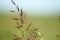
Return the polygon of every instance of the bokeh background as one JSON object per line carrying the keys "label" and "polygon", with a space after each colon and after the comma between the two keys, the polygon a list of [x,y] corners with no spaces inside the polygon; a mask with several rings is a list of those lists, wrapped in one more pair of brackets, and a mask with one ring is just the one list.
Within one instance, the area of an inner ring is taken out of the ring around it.
{"label": "bokeh background", "polygon": [[[40,25],[38,26],[42,28],[38,31],[42,32],[40,33],[44,35],[43,36],[44,40],[60,40],[60,37],[56,37],[56,35],[60,35],[60,21],[59,23],[60,17],[59,19],[60,13],[60,0],[13,0],[15,1],[18,6],[19,4],[19,8],[22,8],[24,12],[24,14],[25,12],[27,16],[27,20],[31,23],[31,22],[35,25]],[[0,0],[0,40],[12,40],[13,36],[11,35],[15,33],[18,34],[19,34],[18,30],[14,28],[16,24],[14,20],[10,19],[13,17],[18,17],[18,13],[16,8],[11,2],[11,0]],[[10,10],[13,10],[17,12],[15,13],[11,13]]]}

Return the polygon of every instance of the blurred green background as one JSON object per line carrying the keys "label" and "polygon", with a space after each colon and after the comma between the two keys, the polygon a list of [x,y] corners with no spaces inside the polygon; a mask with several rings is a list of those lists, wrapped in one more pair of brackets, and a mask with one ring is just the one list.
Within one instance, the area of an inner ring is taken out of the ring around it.
{"label": "blurred green background", "polygon": [[[60,21],[59,23],[60,17],[59,19],[60,13],[60,0],[15,0],[13,1],[17,3],[16,4],[20,7],[18,8],[22,8],[23,12],[26,13],[27,17],[28,23],[33,23],[34,26],[42,27],[37,31],[41,32],[42,35],[43,33],[43,36],[44,40],[60,40],[60,37],[56,37],[56,35],[60,35]],[[15,37],[11,34],[17,34],[18,36],[22,34],[19,33],[19,30],[15,28],[16,24],[16,21],[12,20],[12,17],[19,17],[17,13],[18,13],[16,8],[11,2],[11,0],[0,0],[0,40],[11,40]],[[16,13],[14,13],[8,12],[11,10],[16,11]],[[34,27],[33,26],[33,28],[34,28]],[[28,34],[29,34],[29,33],[28,32]]]}
{"label": "blurred green background", "polygon": [[[44,40],[60,40],[60,38],[56,37],[56,35],[60,35],[60,22],[57,20],[59,20],[58,16],[54,16],[46,17],[39,17],[31,16],[27,16],[27,19],[29,23],[33,23],[34,26],[36,26],[36,25],[40,27],[42,27],[38,30],[42,33],[40,34],[44,34],[43,35]],[[16,24],[15,22],[17,21],[12,20],[12,17],[18,17],[18,16],[14,14],[8,14],[10,13],[6,14],[2,14],[4,13],[0,14],[0,40],[12,40],[14,38],[12,34],[17,34],[19,37],[20,33],[19,35],[19,30],[15,28]]]}

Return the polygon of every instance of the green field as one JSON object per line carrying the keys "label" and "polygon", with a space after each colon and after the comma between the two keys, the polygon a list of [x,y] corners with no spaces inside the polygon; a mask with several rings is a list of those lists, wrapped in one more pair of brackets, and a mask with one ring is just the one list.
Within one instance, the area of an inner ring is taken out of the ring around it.
{"label": "green field", "polygon": [[[29,23],[33,23],[34,26],[38,26],[42,28],[38,30],[42,33],[40,34],[44,34],[43,35],[44,40],[60,40],[60,38],[56,37],[56,35],[60,35],[60,22],[58,20],[60,19],[57,17],[29,17],[31,16],[27,17],[27,19]],[[9,14],[0,14],[0,40],[12,40],[13,39],[13,35],[11,34],[17,34],[19,37],[20,33],[19,35],[19,30],[15,28],[16,24],[15,22],[17,22],[11,19],[13,16]]]}

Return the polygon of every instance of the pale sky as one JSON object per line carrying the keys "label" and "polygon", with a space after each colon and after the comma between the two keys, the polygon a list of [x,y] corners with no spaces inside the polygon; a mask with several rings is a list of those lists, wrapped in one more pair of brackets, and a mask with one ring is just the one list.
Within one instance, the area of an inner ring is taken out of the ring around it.
{"label": "pale sky", "polygon": [[[19,4],[20,9],[22,6],[23,10],[26,10],[24,11],[29,12],[29,14],[36,14],[45,15],[49,15],[56,14],[57,11],[60,11],[60,0],[13,0],[15,1],[18,6]],[[17,9],[15,7],[11,2],[11,0],[0,0],[0,9],[8,10]]]}

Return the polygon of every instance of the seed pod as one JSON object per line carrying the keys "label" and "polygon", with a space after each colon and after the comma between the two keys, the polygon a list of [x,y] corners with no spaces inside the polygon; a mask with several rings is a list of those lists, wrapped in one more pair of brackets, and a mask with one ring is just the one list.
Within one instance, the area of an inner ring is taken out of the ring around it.
{"label": "seed pod", "polygon": [[16,5],[14,1],[12,0],[10,1],[15,5]]}
{"label": "seed pod", "polygon": [[22,24],[26,24],[26,16],[23,12],[21,8],[21,13],[20,14],[21,18],[20,16],[21,22]]}
{"label": "seed pod", "polygon": [[35,28],[34,31],[38,30],[38,28]]}
{"label": "seed pod", "polygon": [[14,37],[17,37],[17,35],[13,34]]}
{"label": "seed pod", "polygon": [[31,25],[33,24],[31,22],[28,26],[27,30],[29,30]]}
{"label": "seed pod", "polygon": [[23,16],[23,12],[21,8],[21,16]]}
{"label": "seed pod", "polygon": [[20,29],[19,25],[18,27],[15,28],[18,28],[20,31]]}
{"label": "seed pod", "polygon": [[17,18],[11,18],[14,20],[20,20]]}
{"label": "seed pod", "polygon": [[21,28],[24,26],[20,25]]}
{"label": "seed pod", "polygon": [[20,7],[16,6],[18,11],[19,13],[19,8]]}
{"label": "seed pod", "polygon": [[15,11],[10,10],[10,12],[15,13]]}

